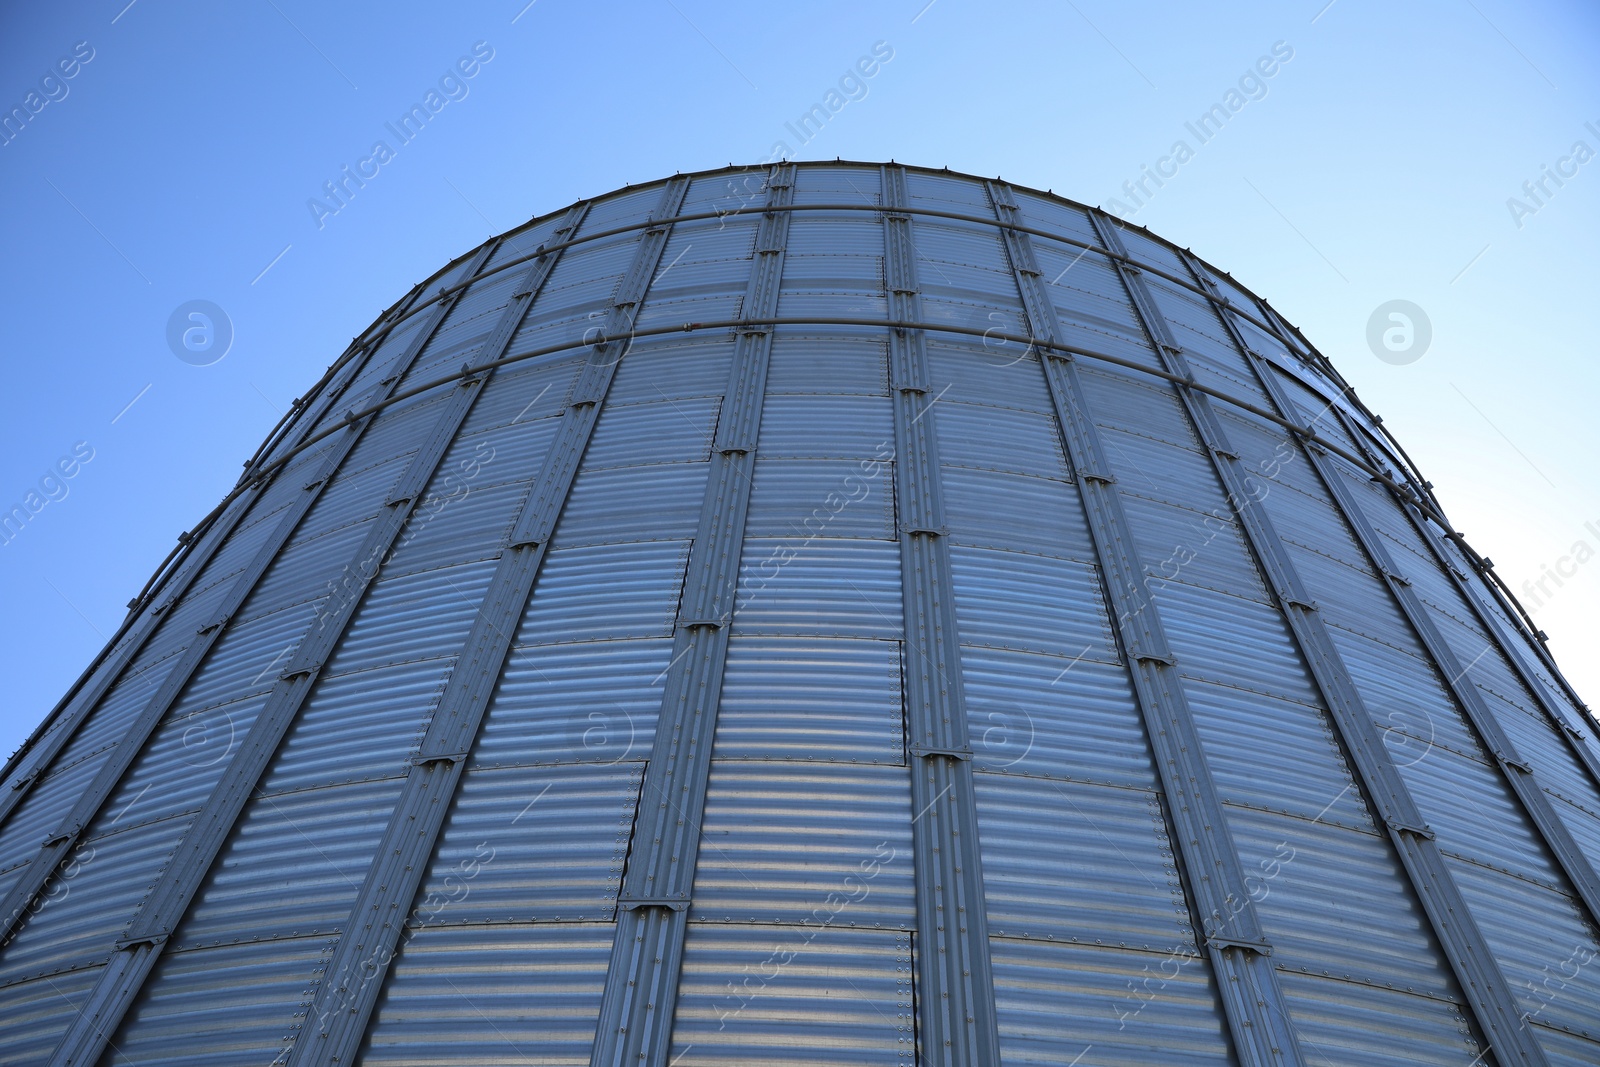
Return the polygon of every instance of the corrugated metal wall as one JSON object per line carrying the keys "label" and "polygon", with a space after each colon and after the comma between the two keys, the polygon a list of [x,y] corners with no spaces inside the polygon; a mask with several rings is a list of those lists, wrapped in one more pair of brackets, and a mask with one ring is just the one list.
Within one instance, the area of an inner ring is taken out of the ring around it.
{"label": "corrugated metal wall", "polygon": [[[1183,251],[1062,199],[947,172],[840,162],[712,172],[618,192],[540,219],[461,258],[391,309],[305,400],[85,679],[8,767],[0,827],[0,1064],[981,1064],[1588,1064],[1600,1059],[1600,757],[1591,720],[1406,460],[1329,365],[1264,303]],[[693,873],[682,896],[639,888],[643,866]]]}

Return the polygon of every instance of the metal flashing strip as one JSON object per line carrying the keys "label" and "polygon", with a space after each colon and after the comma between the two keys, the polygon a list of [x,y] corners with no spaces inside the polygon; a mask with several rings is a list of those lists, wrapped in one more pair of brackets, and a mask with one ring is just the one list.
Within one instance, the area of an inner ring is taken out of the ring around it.
{"label": "metal flashing strip", "polygon": [[[308,696],[321,665],[331,656],[356,611],[479,396],[484,378],[464,377],[455,394],[446,402],[414,457],[388,494],[390,503],[367,532],[348,570],[356,579],[336,611],[322,618],[316,633],[299,647],[181,845],[138,911],[121,945],[139,958],[106,971],[90,995],[89,1006],[59,1045],[51,1064],[56,1067],[95,1062],[153,967],[163,942],[174,932],[225,843],[234,824]],[[488,338],[468,366],[490,361],[501,355],[554,267],[557,256],[534,262]],[[571,210],[558,233],[574,230],[588,206],[581,203]],[[446,754],[431,758],[460,760],[461,754]]]}
{"label": "metal flashing strip", "polygon": [[[666,242],[666,229],[642,236],[632,265],[613,298],[603,340],[595,342],[573,392],[591,400],[570,399],[555,438],[506,543],[460,655],[405,778],[395,806],[341,936],[307,1008],[306,1021],[288,1054],[288,1065],[348,1065],[355,1060],[423,878],[466,764],[456,756],[470,751],[520,617],[530,597],[552,532],[568,497],[579,461],[588,445],[619,360],[609,350],[614,338],[626,335],[635,308],[648,289]],[[687,180],[669,182],[655,216],[674,214],[687,189]]]}
{"label": "metal flashing strip", "polygon": [[[1524,1025],[1517,1002],[1319,615],[1282,606],[1369,796],[1382,819],[1482,1035],[1498,1061],[1532,1066],[1546,1064],[1543,1051]],[[1381,573],[1393,572],[1388,554],[1373,554],[1375,534],[1340,481],[1341,476],[1315,447],[1305,449],[1310,463]],[[1263,367],[1227,314],[1218,314],[1234,344],[1281,415],[1295,410],[1270,367]],[[1291,567],[1269,521],[1246,529],[1269,575],[1281,589],[1282,575],[1270,575],[1270,569],[1282,557],[1282,566]],[[1209,277],[1186,253],[1183,258],[1199,284],[1211,285]],[[1399,597],[1412,594],[1406,585],[1386,583]],[[1261,512],[1257,506],[1239,512]]]}
{"label": "metal flashing strip", "polygon": [[[229,591],[223,607],[213,616],[220,624],[198,635],[126,732],[55,833],[0,905],[0,943],[8,936],[23,913],[91,822],[143,749],[149,737],[181,695],[189,681],[226,629],[219,621],[233,618],[319,497],[328,480],[371,422],[369,416],[346,422],[342,437],[323,462],[319,479],[298,496]],[[453,301],[436,305],[437,312],[409,346],[400,363],[408,365],[415,360],[453,305]],[[484,245],[474,258],[471,269],[476,272],[487,262],[493,245]]]}
{"label": "metal flashing strip", "polygon": [[[998,1064],[1000,1055],[965,695],[941,486],[941,470],[933,415],[924,399],[929,384],[924,332],[894,329],[890,334],[890,374],[894,417],[896,493],[903,594],[903,677],[912,810],[919,814],[912,824],[916,916],[915,995],[917,1045],[931,1061],[961,1067]],[[904,168],[892,165],[882,168],[885,281],[890,318],[918,320],[921,310],[911,216],[904,211],[910,200]]]}
{"label": "metal flashing strip", "polygon": [[[164,571],[170,581],[180,567],[185,569],[173,582],[167,602],[147,611],[132,611],[99,656],[51,712],[31,739],[8,760],[4,773],[7,777],[32,756],[30,769],[14,783],[14,787],[0,795],[0,825],[48,771],[48,766],[72,738],[158,629],[165,607],[182,598],[213,556],[255,504],[246,502],[228,514],[227,505],[244,494],[237,491],[191,531],[180,536],[178,545],[130,608],[148,607],[150,595],[165,588],[155,582]],[[351,359],[348,372],[335,388],[311,392],[298,409],[303,414],[314,406],[318,409],[304,420],[300,435],[302,440],[314,432],[317,422],[336,404],[347,386],[359,376],[365,361]],[[247,471],[244,490],[265,494],[280,468],[253,480]],[[115,653],[115,662],[102,670],[104,658],[136,623],[143,626]],[[51,722],[77,698],[79,704],[67,723],[49,733]],[[421,290],[417,288],[399,307],[407,306]],[[220,518],[225,520],[219,525],[210,525]]]}
{"label": "metal flashing strip", "polygon": [[[1303,1060],[1252,899],[1178,674],[1174,666],[1159,612],[1142,587],[1145,572],[1118,491],[1104,480],[1109,471],[1098,429],[1090,416],[1074,361],[1051,359],[1041,361],[1054,403],[1062,439],[1072,463],[1109,602],[1118,615],[1113,627],[1130,663],[1130,676],[1164,790],[1180,867],[1238,1057],[1244,1067],[1302,1064]],[[1039,276],[1027,234],[1009,226],[1002,231],[1032,335],[1051,344],[1061,334],[1057,315]],[[1003,221],[1020,214],[1008,185],[993,181],[986,183],[997,214]]]}
{"label": "metal flashing strip", "polygon": [[[772,343],[772,332],[739,330],[711,456],[699,522],[688,563],[671,660],[631,836],[631,846],[619,895],[615,937],[590,1061],[593,1067],[667,1063],[673,1022],[718,713]],[[742,306],[753,316],[771,315],[777,308],[791,215],[767,210],[758,224],[753,263]],[[770,172],[767,207],[792,203],[794,166],[778,165]]]}
{"label": "metal flashing strip", "polygon": [[[754,316],[700,321],[633,329],[628,334],[630,341],[718,330],[746,330],[757,324],[768,329],[783,326],[868,326],[898,330],[912,329],[1033,346],[1053,361],[1070,361],[1080,357],[1119,367],[1162,381],[1177,382],[1284,427],[1297,438],[1335,454],[1387,484],[1399,486],[1390,475],[1309,428],[1295,424],[1272,411],[1223,390],[1110,353],[988,327],[968,326],[949,321],[913,321],[853,316]],[[459,371],[407,388],[370,408],[354,413],[362,417],[396,402],[455,384],[463,375]],[[587,346],[591,341],[565,341],[497,359],[489,367],[505,366]],[[1429,509],[1426,514],[1448,531],[1447,535],[1471,552],[1459,533],[1450,528],[1442,513]],[[334,429],[310,436],[300,447],[307,447],[338,431]],[[282,462],[293,453],[273,461]]]}
{"label": "metal flashing strip", "polygon": [[[1583,742],[1584,734],[1578,726],[1568,721],[1562,709],[1548,698],[1549,685],[1541,679],[1525,659],[1523,650],[1512,641],[1507,641],[1481,599],[1483,593],[1454,566],[1440,536],[1412,501],[1390,488],[1390,492],[1414,529],[1428,545],[1434,557],[1450,578],[1495,646],[1506,655],[1514,671],[1557,731],[1564,739],[1569,750],[1583,767],[1592,784],[1600,791],[1600,757],[1591,746]],[[1364,436],[1351,420],[1344,419],[1342,423],[1347,433],[1370,462],[1379,463],[1379,458],[1364,444]],[[1548,661],[1544,663],[1559,687],[1564,680]],[[1571,691],[1562,686],[1564,692],[1580,710],[1585,707]],[[1542,659],[1548,655],[1542,644],[1530,646]]]}
{"label": "metal flashing strip", "polygon": [[[1493,760],[1502,776],[1585,907],[1591,923],[1600,929],[1600,877],[1555,809],[1533,769],[1522,756],[1468,673],[1474,664],[1463,664],[1434,620],[1430,609],[1408,581],[1398,574],[1392,554],[1337,471],[1327,471],[1324,476],[1367,554],[1386,576],[1393,597],[1426,650],[1469,725]],[[1553,733],[1570,741],[1564,730],[1554,729]],[[1317,462],[1327,464],[1328,460],[1318,457]]]}
{"label": "metal flashing strip", "polygon": [[[1465,913],[1465,907],[1438,855],[1430,855],[1421,842],[1433,841],[1321,616],[1310,602],[1309,594],[1268,513],[1246,484],[1247,475],[1206,395],[1179,388],[1178,393],[1228,495],[1229,503],[1279,607],[1361,781],[1362,790],[1384,823],[1410,883],[1464,989],[1476,976],[1470,970],[1488,951],[1453,922],[1440,924],[1439,917]],[[1170,328],[1142,278],[1125,276],[1126,287],[1151,343],[1167,368],[1187,375],[1190,369]],[[1114,223],[1097,214],[1090,216],[1105,241],[1121,244]],[[1237,346],[1243,339],[1229,334]]]}

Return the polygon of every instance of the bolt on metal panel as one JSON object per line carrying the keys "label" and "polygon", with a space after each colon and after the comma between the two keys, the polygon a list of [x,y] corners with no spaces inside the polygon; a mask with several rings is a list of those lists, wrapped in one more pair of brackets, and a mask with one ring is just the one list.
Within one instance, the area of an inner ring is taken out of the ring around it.
{"label": "bolt on metal panel", "polygon": [[[964,1065],[1096,1061],[1441,1063],[1472,1055],[1520,1065],[1600,1059],[1591,977],[1522,990],[1541,965],[1570,975],[1600,914],[1593,724],[1492,568],[1459,537],[1405,452],[1326,359],[1265,302],[1180,249],[1061,198],[949,171],[832,161],[691,174],[582,201],[462,255],[378,318],[266,438],[234,490],[163,563],[112,642],[6,770],[0,1004],[18,1022],[17,1054],[63,1067],[130,1054],[334,1065],[551,1056],[597,1064],[859,1061]],[[1440,711],[1433,767],[1405,766],[1378,717],[1392,704]],[[221,759],[175,780],[178,735],[239,714],[242,728]],[[441,475],[481,447],[496,461],[406,548]],[[1156,591],[1150,553],[1204,517],[1211,549]],[[1245,867],[1297,820],[1299,864],[1256,896]],[[1284,446],[1303,458],[1258,499],[1248,461]],[[347,588],[328,600],[321,579],[347,561]],[[295,613],[311,603],[327,617],[312,633]],[[1467,662],[1479,639],[1499,647],[1493,662]],[[264,679],[256,660],[295,641]]]}

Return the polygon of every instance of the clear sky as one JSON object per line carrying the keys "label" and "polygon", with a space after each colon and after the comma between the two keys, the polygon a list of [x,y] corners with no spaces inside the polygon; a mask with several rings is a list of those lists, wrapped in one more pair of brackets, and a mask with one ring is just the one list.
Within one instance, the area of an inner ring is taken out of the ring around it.
{"label": "clear sky", "polygon": [[[1387,422],[1433,482],[1453,521],[1516,588],[1560,570],[1525,599],[1580,693],[1600,698],[1600,479],[1593,413],[1600,389],[1596,334],[1600,145],[1600,6],[1577,0],[1458,0],[1128,4],[1102,0],[1017,4],[953,0],[783,5],[677,0],[582,4],[558,0],[441,4],[100,0],[7,6],[0,14],[0,112],[24,109],[0,137],[0,303],[4,417],[0,421],[0,511],[46,486],[45,504],[0,550],[1,664],[7,684],[0,715],[0,753],[13,749],[91,659],[177,534],[216,503],[277,417],[379,312],[450,258],[521,221],[633,181],[770,157],[888,159],[991,175],[1114,208],[1231,272],[1303,328]],[[307,206],[345,166],[359,167],[392,122],[436,89],[445,106],[335,213]],[[1368,319],[1391,299],[1413,302],[1432,324],[1429,348],[1401,364],[1378,358],[1368,342]],[[221,308],[233,335],[225,357],[190,352],[167,338],[173,313],[199,299]],[[893,52],[807,144],[787,129],[875,47]],[[1242,106],[1204,144],[1186,127],[1233,90]],[[1123,190],[1147,166],[1176,172],[1138,204]],[[473,77],[443,82],[477,45]],[[1280,57],[1270,78],[1252,73],[1276,45]]]}

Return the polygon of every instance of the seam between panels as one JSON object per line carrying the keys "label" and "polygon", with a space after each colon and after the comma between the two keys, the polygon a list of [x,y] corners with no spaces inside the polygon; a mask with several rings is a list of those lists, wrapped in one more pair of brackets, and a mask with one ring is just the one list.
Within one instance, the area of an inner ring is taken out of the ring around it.
{"label": "seam between panels", "polygon": [[[978,1067],[999,1062],[1000,1051],[977,820],[976,796],[948,539],[941,490],[941,473],[923,330],[894,327],[890,331],[890,384],[894,415],[896,494],[902,585],[905,730],[911,791],[917,946],[914,974],[917,1039],[920,1055],[952,1067]],[[890,319],[919,321],[921,307],[905,168],[889,165],[882,168],[885,286]]]}
{"label": "seam between panels", "polygon": [[[285,1053],[287,1064],[349,1064],[356,1059],[409,922],[410,909],[428,869],[521,615],[532,593],[556,523],[564,507],[626,342],[603,340],[595,344],[568,400],[560,427],[502,545],[498,560],[452,673],[402,781],[397,800],[320,983],[308,999],[305,1021]],[[654,273],[669,229],[646,230],[612,301],[606,324],[608,337],[620,332],[632,319]],[[561,258],[558,250],[537,256],[479,359],[480,371],[488,373],[516,332]],[[565,217],[562,231],[573,232],[581,223],[589,205],[580,204]],[[664,206],[674,210],[686,187],[670,182],[663,194]]]}
{"label": "seam between panels", "polygon": [[[235,755],[224,769],[154,885],[146,893],[79,1015],[58,1045],[51,1062],[57,1067],[96,1061],[144,985],[232,833],[237,820],[306,700],[379,569],[367,564],[386,555],[447,450],[456,430],[481,392],[476,382],[465,378],[454,394],[447,397],[434,425],[385,496],[345,573],[358,573],[357,585],[329,614],[317,613],[317,632],[302,637],[286,668],[277,678]],[[459,300],[439,304],[441,311],[415,339],[388,382],[391,389],[427,347]],[[350,449],[335,449],[315,484],[320,488],[330,482]],[[472,259],[470,273],[475,275],[491,257],[497,242],[487,242]],[[366,419],[349,440],[349,447],[372,422]],[[183,689],[172,689],[174,702]]]}
{"label": "seam between panels", "polygon": [[[1250,505],[1240,510],[1241,519],[1258,526],[1252,536],[1260,558],[1276,574],[1270,574],[1283,611],[1366,786],[1368,797],[1384,820],[1391,839],[1480,1032],[1499,1059],[1530,1065],[1545,1064],[1543,1052],[1524,1026],[1509,985],[1464,900],[1435,837],[1427,827],[1409,789],[1374,726],[1358,688],[1265,513]],[[1293,410],[1270,368],[1263,368],[1229,317],[1220,315],[1229,338],[1281,416]],[[1373,547],[1361,533],[1361,513],[1352,513],[1352,502],[1335,481],[1341,475],[1329,469],[1315,445],[1304,448],[1308,461],[1370,557]],[[1187,253],[1182,258],[1200,285],[1210,284]],[[1374,555],[1371,560],[1381,573],[1387,573]],[[1172,343],[1176,359],[1182,352]]]}
{"label": "seam between panels", "polygon": [[[1175,852],[1198,923],[1199,939],[1211,962],[1215,987],[1237,1056],[1245,1067],[1304,1063],[1258,919],[1156,605],[1140,593],[1144,569],[1071,356],[1051,348],[1042,352],[1040,363],[1057,408],[1058,429],[1071,459],[1109,603],[1118,616],[1113,628],[1126,656],[1129,674],[1164,791],[1165,809],[1175,825]],[[1005,228],[1005,244],[1032,337],[1052,344],[1061,332],[1053,305],[1039,289],[1040,274],[1027,235]],[[998,219],[1020,215],[1008,185],[995,181],[986,182]]]}
{"label": "seam between panels", "polygon": [[[615,933],[590,1061],[594,1067],[668,1062],[720,700],[734,608],[772,340],[771,328],[753,327],[738,332],[713,445],[697,530],[690,552],[652,748],[645,770],[617,904]],[[759,315],[773,313],[779,300],[790,216],[787,212],[766,210],[758,224],[743,306]],[[792,203],[796,167],[778,164],[769,174],[766,205],[770,209]]]}
{"label": "seam between panels", "polygon": [[[212,614],[126,732],[57,830],[46,840],[29,869],[0,904],[0,940],[9,935],[17,921],[108,800],[148,740],[255,587],[321,495],[337,465],[351,451],[372,420],[365,418],[347,423],[341,439],[329,451],[316,479],[310,482],[228,590],[221,607]],[[407,349],[402,362],[409,367],[446,316],[453,302],[440,302],[428,325]],[[491,251],[486,245],[474,259],[473,270],[480,269]]]}
{"label": "seam between panels", "polygon": [[[0,778],[7,778],[31,756],[36,756],[31,769],[0,797],[0,825],[48,773],[54,761],[159,629],[164,615],[188,593],[211,559],[287,468],[287,462],[248,487],[256,497],[243,501],[243,493],[226,500],[191,530],[180,537],[179,542],[131,604],[129,614],[89,667],[85,669],[32,735],[7,762]],[[315,386],[282,426],[275,429],[258,451],[258,457],[287,437],[294,423],[287,421],[298,413],[304,415],[298,440],[290,449],[297,449],[362,370],[377,346],[370,346],[362,358],[348,361],[348,373],[332,388],[326,388],[336,367],[331,369],[320,389]],[[144,611],[155,593],[162,591],[168,581],[173,582],[165,601]],[[396,306],[398,315],[414,303],[421,290],[416,288]],[[75,699],[79,706],[58,729],[50,730]],[[227,505],[236,500],[241,503],[229,514]],[[118,649],[118,642],[127,636],[127,641]]]}

